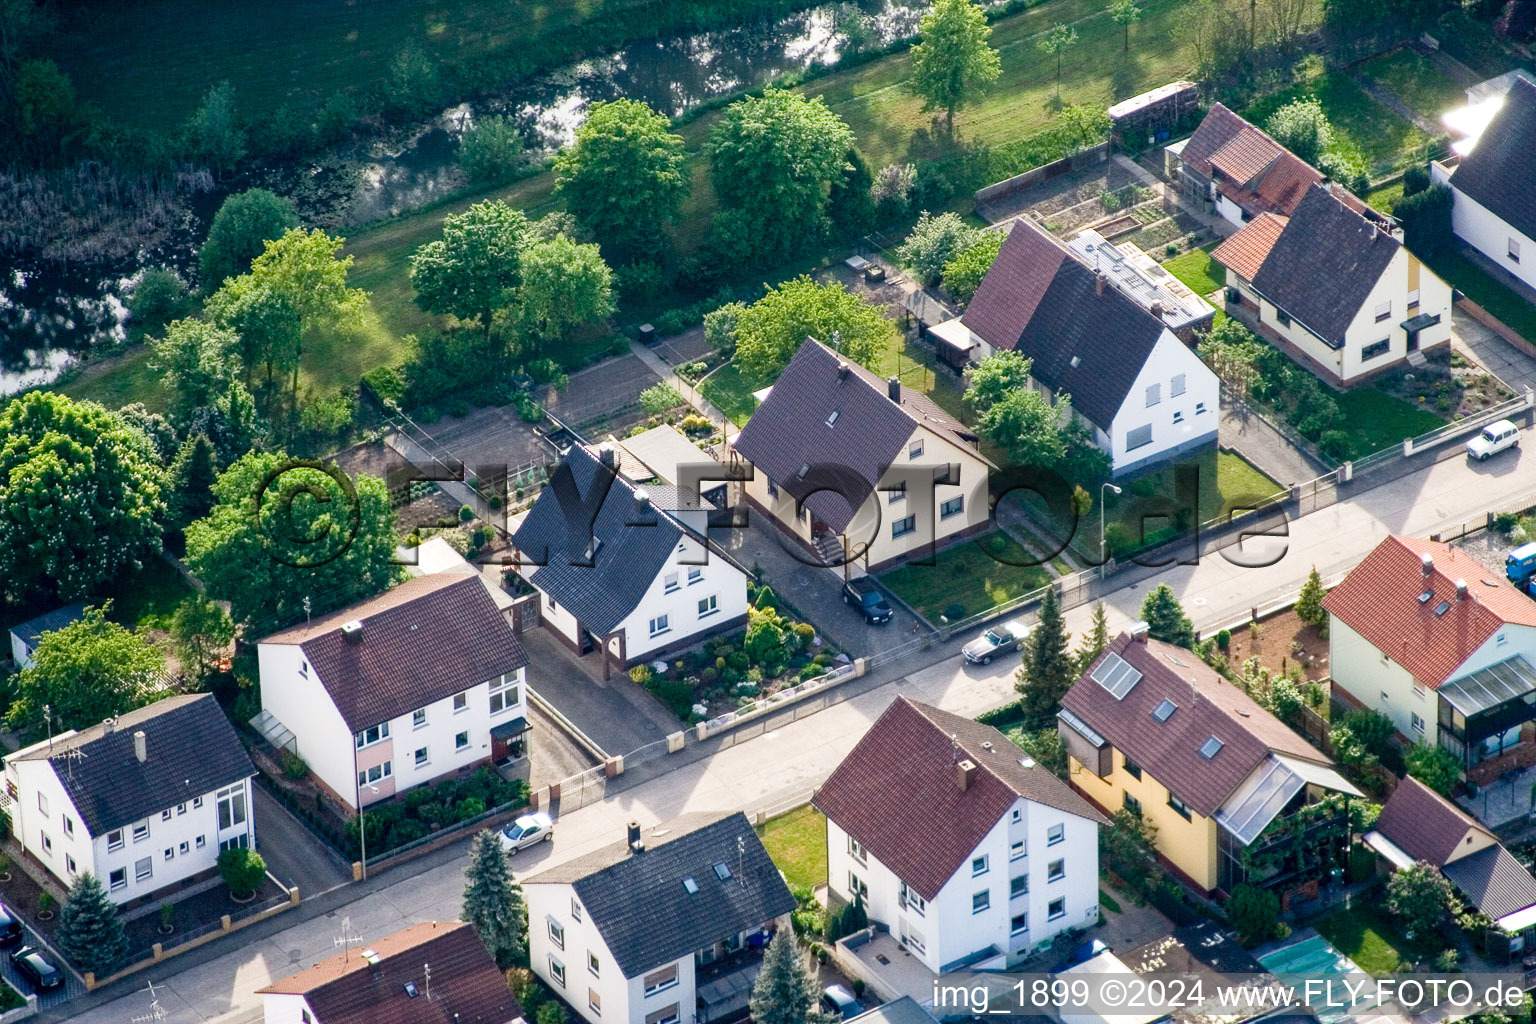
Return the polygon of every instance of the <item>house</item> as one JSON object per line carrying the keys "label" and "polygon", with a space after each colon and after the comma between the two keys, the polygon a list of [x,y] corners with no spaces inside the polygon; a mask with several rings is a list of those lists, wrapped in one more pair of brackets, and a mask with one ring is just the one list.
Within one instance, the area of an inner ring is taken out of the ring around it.
{"label": "house", "polygon": [[80,874],[94,873],[117,905],[163,897],[171,887],[213,876],[222,849],[254,847],[255,829],[250,781],[256,770],[212,694],[175,695],[82,730],[64,732],[6,756],[6,806],[13,834],[27,857],[69,888]]}
{"label": "house", "polygon": [[796,902],[744,814],[689,814],[645,831],[631,822],[623,840],[521,880],[528,912],[531,967],[579,1016],[592,1024],[704,1024],[743,1016],[771,932],[787,925]]}
{"label": "house", "polygon": [[1116,477],[1216,444],[1220,381],[1161,319],[1157,318],[1036,225],[1022,219],[1016,223],[961,320],[976,342],[975,361],[999,351],[1015,351],[1032,359],[1034,384],[1054,400],[1070,394],[1072,415],[1092,428],[1097,445],[1110,455]]}
{"label": "house", "polygon": [[493,582],[492,578],[481,572],[481,567],[458,552],[444,536],[436,536],[425,540],[418,545],[397,547],[396,559],[411,576],[424,576],[447,572],[460,574],[477,572],[493,602],[505,614],[510,616],[515,600],[513,595]]}
{"label": "house", "polygon": [[1252,124],[1217,102],[1189,138],[1166,148],[1167,175],[1178,183],[1181,192],[1239,227],[1263,213],[1290,216],[1308,188],[1323,182],[1323,175]]}
{"label": "house", "polygon": [[65,627],[79,620],[84,614],[84,604],[74,603],[54,610],[17,625],[10,630],[11,657],[17,672],[32,667],[34,653],[43,635]]}
{"label": "house", "polygon": [[730,445],[731,452],[753,464],[753,478],[743,486],[748,503],[830,566],[856,561],[872,572],[989,528],[988,472],[993,466],[977,449],[977,435],[919,391],[903,387],[898,378],[885,380],[810,337],[803,342],[762,403]]}
{"label": "house", "polygon": [[1416,358],[1416,353],[1451,343],[1452,289],[1395,238],[1390,224],[1368,209],[1340,198],[1348,194],[1312,185],[1288,218],[1265,212],[1213,250],[1212,261],[1224,268],[1230,306],[1257,320],[1259,334],[1333,386],[1358,383]]}
{"label": "house", "polygon": [[1096,272],[1105,274],[1109,283],[1165,324],[1182,341],[1193,345],[1197,340],[1197,331],[1208,329],[1214,318],[1216,308],[1160,265],[1147,253],[1131,241],[1111,242],[1095,229],[1079,231],[1068,246],[1076,256]]}
{"label": "house", "polygon": [[519,1003],[473,927],[466,922],[420,922],[359,949],[349,949],[261,989],[265,1024],[521,1024],[525,1020]]}
{"label": "house", "polygon": [[1431,175],[1436,182],[1448,184],[1453,195],[1452,226],[1456,235],[1522,283],[1536,288],[1536,167],[1530,157],[1536,149],[1536,83],[1522,77],[1512,80],[1503,100],[1467,153],[1456,162],[1432,162]]}
{"label": "house", "polygon": [[1065,931],[1098,923],[1098,827],[1105,819],[1085,800],[992,727],[901,697],[893,701],[818,791],[812,803],[826,815],[829,891],[844,903],[861,896],[870,919],[887,927],[909,953],[934,973],[1012,965]]}
{"label": "house", "polygon": [[[602,650],[605,670],[661,658],[718,634],[743,627],[747,620],[747,572],[707,535],[711,504],[672,485],[638,484],[622,473],[622,449],[608,442],[598,449],[575,444],[512,536],[520,574],[541,593],[540,616],[545,627],[578,654]],[[631,472],[650,472],[633,463]]]}
{"label": "house", "polygon": [[[1329,759],[1188,650],[1148,638],[1145,623],[1138,623],[1129,634],[1121,634],[1064,695],[1057,728],[1068,749],[1072,786],[1109,814],[1123,808],[1157,826],[1156,849],[1163,863],[1203,893],[1226,892],[1245,882],[1270,888],[1308,881],[1309,864],[1298,862],[1287,820],[1292,814],[1330,794],[1361,795],[1331,767]],[[1337,815],[1315,813],[1306,824],[1314,854]],[[1348,843],[1347,814],[1340,808],[1346,824],[1339,851]],[[1268,863],[1264,872],[1244,865]]]}
{"label": "house", "polygon": [[1361,839],[1395,870],[1420,862],[1433,866],[1455,885],[1469,903],[1514,939],[1510,952],[1522,951],[1536,926],[1536,879],[1498,840],[1495,835],[1442,796],[1413,777],[1406,777],[1397,784],[1371,831]]}
{"label": "house", "polygon": [[1417,538],[1390,535],[1325,596],[1324,607],[1329,614],[1329,660],[1334,692],[1356,705],[1384,713],[1408,741],[1446,748],[1460,759],[1468,779],[1482,785],[1512,767],[1536,763],[1536,604],[1499,574],[1452,546]]}
{"label": "house", "polygon": [[717,462],[713,454],[701,448],[671,424],[663,424],[631,435],[617,442],[627,460],[621,468],[627,478],[642,485],[658,484],[684,488],[692,482],[706,501],[718,508],[724,508],[727,503],[727,484],[716,480],[700,482],[690,479],[700,473],[700,467],[707,467]]}
{"label": "house", "polygon": [[354,809],[482,763],[520,756],[528,725],[525,686],[526,653],[476,572],[443,572],[416,577],[363,602],[265,638],[257,646],[263,712],[251,724],[277,747],[292,750],[307,763],[311,777],[342,804]]}

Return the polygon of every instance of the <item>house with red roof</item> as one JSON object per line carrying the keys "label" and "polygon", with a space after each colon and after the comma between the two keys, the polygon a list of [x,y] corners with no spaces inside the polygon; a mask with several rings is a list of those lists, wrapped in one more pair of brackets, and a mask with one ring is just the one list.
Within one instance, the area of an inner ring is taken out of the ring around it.
{"label": "house with red roof", "polygon": [[1206,208],[1239,227],[1264,213],[1290,215],[1308,188],[1323,181],[1323,175],[1280,145],[1277,141],[1223,105],[1216,102],[1191,137],[1166,148],[1168,170],[1186,196],[1206,204]]}
{"label": "house with red roof", "polygon": [[1439,542],[1390,535],[1326,596],[1323,606],[1329,614],[1330,663],[1334,688],[1357,705],[1384,713],[1408,741],[1440,746],[1459,757],[1469,780],[1482,783],[1510,768],[1536,765],[1536,604],[1508,581],[1461,550]]}

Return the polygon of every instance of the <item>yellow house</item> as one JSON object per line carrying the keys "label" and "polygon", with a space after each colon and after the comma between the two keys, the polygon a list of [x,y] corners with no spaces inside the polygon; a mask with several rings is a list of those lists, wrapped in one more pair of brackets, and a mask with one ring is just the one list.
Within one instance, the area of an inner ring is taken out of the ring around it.
{"label": "yellow house", "polygon": [[[1272,888],[1305,881],[1303,866],[1283,855],[1262,869],[1245,866],[1244,850],[1257,854],[1267,846],[1260,838],[1271,824],[1332,792],[1358,796],[1359,792],[1332,768],[1329,759],[1189,651],[1148,638],[1145,623],[1138,623],[1131,634],[1121,634],[1064,696],[1057,726],[1068,750],[1071,785],[1109,814],[1124,809],[1156,826],[1156,849],[1166,866],[1203,893],[1228,892],[1243,881]],[[1282,842],[1287,849],[1293,845],[1288,832]]]}

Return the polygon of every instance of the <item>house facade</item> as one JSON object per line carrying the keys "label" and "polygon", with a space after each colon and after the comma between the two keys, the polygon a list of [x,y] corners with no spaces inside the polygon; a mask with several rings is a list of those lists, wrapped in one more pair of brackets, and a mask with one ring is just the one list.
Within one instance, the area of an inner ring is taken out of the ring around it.
{"label": "house facade", "polygon": [[255,769],[212,694],[173,696],[84,730],[66,732],[7,756],[5,805],[14,835],[27,857],[68,888],[81,873],[94,873],[117,905],[146,901],[179,884],[211,876],[223,849],[254,847],[255,831],[251,786]]}
{"label": "house facade", "polygon": [[70,625],[84,615],[84,604],[76,603],[58,608],[13,627],[10,631],[10,644],[12,661],[17,671],[22,671],[32,666],[34,653],[43,635]]}
{"label": "house facade", "polygon": [[1481,784],[1512,768],[1536,764],[1536,656],[1536,605],[1503,577],[1454,547],[1418,538],[1392,536],[1383,541],[1328,594],[1330,665],[1334,688],[1357,706],[1384,713],[1407,741],[1441,747],[1458,756],[1468,779]]}
{"label": "house facade", "polygon": [[1094,925],[1098,919],[1098,827],[1105,819],[1081,797],[992,728],[901,697],[893,702],[818,791],[812,803],[826,814],[829,891],[846,903],[860,897],[871,920],[884,924],[909,953],[934,973],[1013,965],[1066,931]]}
{"label": "house facade", "polygon": [[531,969],[584,1020],[594,1024],[698,1024],[733,1019],[742,1014],[767,941],[775,929],[786,926],[796,902],[744,814],[691,814],[646,830],[631,822],[622,841],[520,880],[528,912]]}
{"label": "house facade", "polygon": [[345,806],[355,809],[482,763],[522,756],[527,728],[525,669],[529,661],[504,614],[497,608],[477,574],[448,571],[416,577],[368,601],[265,638],[258,646],[263,713],[252,724],[277,747],[293,750],[307,763],[311,776]]}
{"label": "house facade", "polygon": [[1308,188],[1321,182],[1324,175],[1278,144],[1274,139],[1221,104],[1216,102],[1190,138],[1167,147],[1166,167],[1186,197],[1197,201],[1239,228],[1264,212],[1289,215]]}

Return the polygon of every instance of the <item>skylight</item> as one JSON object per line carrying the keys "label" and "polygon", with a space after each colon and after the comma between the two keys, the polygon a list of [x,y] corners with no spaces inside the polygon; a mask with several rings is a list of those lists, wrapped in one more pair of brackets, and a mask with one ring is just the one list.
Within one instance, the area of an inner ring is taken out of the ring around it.
{"label": "skylight", "polygon": [[1168,699],[1163,699],[1156,708],[1153,713],[1153,717],[1160,722],[1166,722],[1177,709],[1177,705],[1172,701]]}
{"label": "skylight", "polygon": [[731,873],[729,867],[723,862],[715,862],[713,866],[714,872],[721,881],[725,881],[731,879]]}
{"label": "skylight", "polygon": [[829,428],[835,426],[840,414],[839,410],[834,409],[829,415],[826,420],[826,424]]}
{"label": "skylight", "polygon": [[1422,605],[1426,603],[1433,598],[1434,593],[1432,589],[1427,589],[1418,596],[1418,603]]}
{"label": "skylight", "polygon": [[404,989],[408,996],[408,997],[413,999],[418,996],[419,991],[415,983],[413,981],[404,983]]}
{"label": "skylight", "polygon": [[1223,748],[1223,742],[1215,736],[1211,736],[1201,747],[1199,753],[1202,758],[1208,760],[1212,759]]}
{"label": "skylight", "polygon": [[698,885],[694,877],[690,876],[683,879],[683,886],[688,894],[692,895],[698,893],[699,889]]}
{"label": "skylight", "polygon": [[1434,611],[1435,616],[1439,617],[1444,615],[1450,606],[1450,601],[1441,601],[1439,605],[1437,605]]}
{"label": "skylight", "polygon": [[802,464],[796,474],[797,478],[803,480],[807,475],[809,471],[809,467],[808,464]]}
{"label": "skylight", "polygon": [[1118,700],[1124,698],[1142,677],[1142,673],[1114,653],[1109,653],[1092,674],[1092,678]]}

